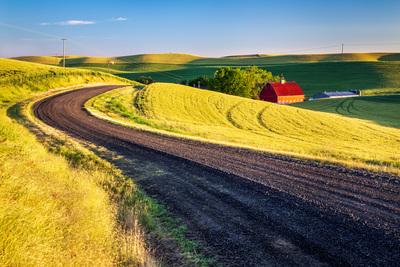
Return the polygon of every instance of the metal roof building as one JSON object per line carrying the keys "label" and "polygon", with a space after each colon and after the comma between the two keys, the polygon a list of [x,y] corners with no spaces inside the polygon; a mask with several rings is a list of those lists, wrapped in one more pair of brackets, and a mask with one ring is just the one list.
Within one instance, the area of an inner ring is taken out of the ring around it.
{"label": "metal roof building", "polygon": [[323,92],[315,94],[312,98],[313,99],[333,98],[337,98],[354,97],[359,96],[359,92],[356,90],[353,90],[349,91],[341,91]]}

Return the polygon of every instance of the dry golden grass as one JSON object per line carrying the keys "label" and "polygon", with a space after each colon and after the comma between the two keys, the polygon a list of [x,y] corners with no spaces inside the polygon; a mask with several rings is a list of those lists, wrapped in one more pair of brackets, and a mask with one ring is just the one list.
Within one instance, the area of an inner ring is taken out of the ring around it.
{"label": "dry golden grass", "polygon": [[[117,219],[122,199],[121,194],[111,197],[105,186],[112,187],[112,192],[118,192],[118,185],[114,179],[123,177],[102,163],[87,151],[81,151],[62,140],[56,140],[44,146],[38,142],[35,136],[18,122],[22,120],[21,115],[13,106],[16,102],[34,96],[39,92],[62,86],[68,86],[80,83],[124,83],[125,81],[116,77],[88,71],[69,70],[37,64],[0,59],[0,266],[96,266],[131,265],[135,266],[156,265],[147,249],[142,232],[138,226],[134,217],[123,217],[122,223]],[[124,206],[124,210],[136,207]],[[25,116],[29,116],[29,112],[25,112]],[[131,185],[133,194],[135,188]],[[120,201],[114,201],[118,196]],[[136,209],[144,208],[139,205]]]}

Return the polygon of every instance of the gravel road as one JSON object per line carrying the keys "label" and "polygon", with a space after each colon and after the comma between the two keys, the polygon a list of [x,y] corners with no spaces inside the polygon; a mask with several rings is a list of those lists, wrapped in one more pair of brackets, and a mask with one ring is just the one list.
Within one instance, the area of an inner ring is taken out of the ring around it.
{"label": "gravel road", "polygon": [[205,253],[216,258],[219,264],[230,266],[398,266],[400,262],[400,177],[357,170],[244,149],[205,143],[157,134],[116,125],[89,115],[83,108],[84,103],[90,98],[119,86],[98,86],[60,94],[43,100],[34,105],[34,114],[44,122],[73,136],[107,148],[122,157],[113,162],[137,181],[144,191],[165,205],[173,215],[188,226],[189,236],[202,244]]}

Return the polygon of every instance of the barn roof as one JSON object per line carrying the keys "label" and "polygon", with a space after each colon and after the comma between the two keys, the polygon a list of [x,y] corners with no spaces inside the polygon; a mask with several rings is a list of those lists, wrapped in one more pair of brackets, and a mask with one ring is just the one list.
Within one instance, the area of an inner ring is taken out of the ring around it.
{"label": "barn roof", "polygon": [[304,95],[304,93],[299,85],[295,82],[287,82],[283,83],[279,82],[273,82],[269,83],[271,84],[273,88],[277,95],[278,96],[283,96],[300,95]]}

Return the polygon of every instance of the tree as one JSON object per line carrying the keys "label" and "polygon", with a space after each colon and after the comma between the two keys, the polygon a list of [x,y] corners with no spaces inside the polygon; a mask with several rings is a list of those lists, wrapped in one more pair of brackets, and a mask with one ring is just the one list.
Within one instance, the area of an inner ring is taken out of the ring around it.
{"label": "tree", "polygon": [[273,76],[273,74],[272,73],[254,66],[251,67],[243,70],[247,72],[248,81],[251,87],[252,88],[250,97],[254,99],[259,99],[259,95],[264,86],[267,82],[274,81],[279,81],[279,76]]}
{"label": "tree", "polygon": [[195,79],[188,81],[188,85],[191,86],[199,87],[200,84],[200,88],[207,89],[209,88],[210,80],[210,78],[203,76],[202,76]]}
{"label": "tree", "polygon": [[209,85],[210,89],[224,93],[250,98],[257,99],[259,98],[259,94],[263,87],[266,82],[271,81],[275,81],[279,80],[279,76],[273,76],[272,73],[254,66],[246,68],[238,68],[224,67],[217,70],[214,75],[214,78],[210,80]]}
{"label": "tree", "polygon": [[136,81],[143,84],[147,85],[152,83],[155,81],[150,77],[148,77],[142,76],[138,78],[134,81]]}

